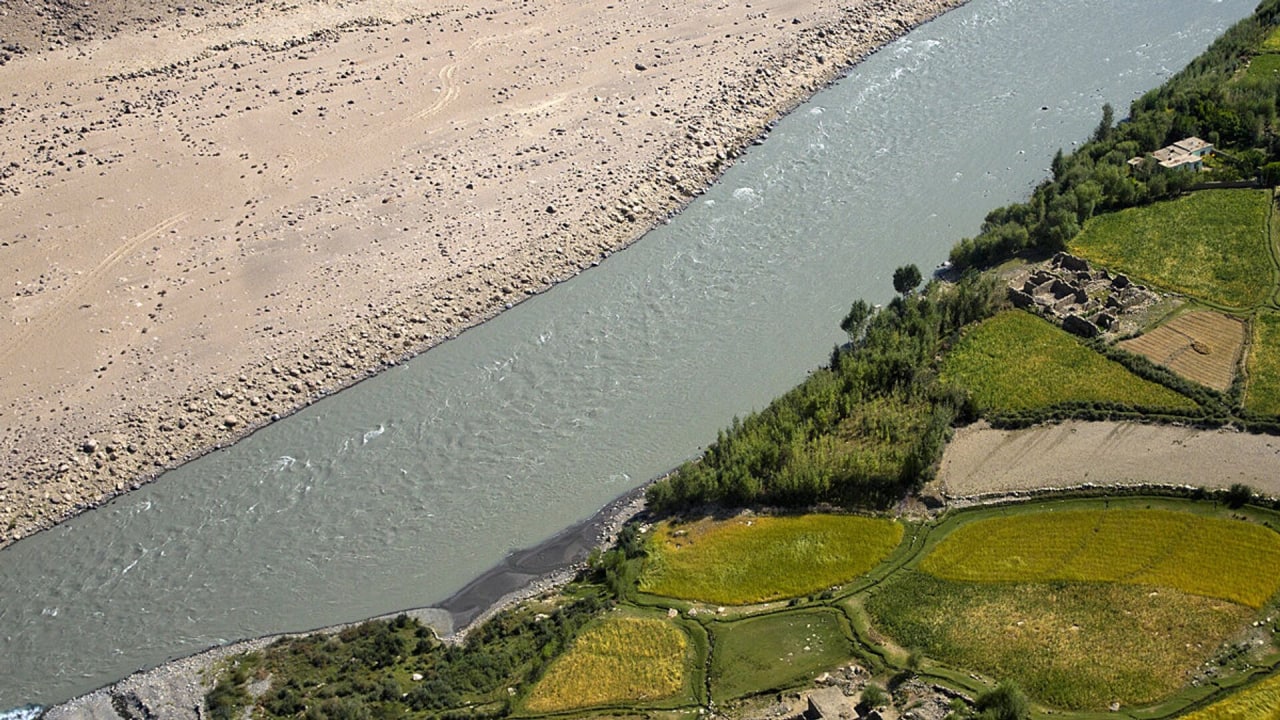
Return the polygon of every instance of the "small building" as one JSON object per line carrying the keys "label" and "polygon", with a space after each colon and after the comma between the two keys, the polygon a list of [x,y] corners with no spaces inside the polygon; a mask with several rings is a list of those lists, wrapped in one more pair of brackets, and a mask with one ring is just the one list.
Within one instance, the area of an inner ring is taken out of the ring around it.
{"label": "small building", "polygon": [[[1150,156],[1162,167],[1169,169],[1177,169],[1199,171],[1203,169],[1203,158],[1213,152],[1213,145],[1197,137],[1192,136],[1155,151]],[[1129,167],[1137,169],[1142,163],[1144,158],[1136,157],[1128,161]]]}

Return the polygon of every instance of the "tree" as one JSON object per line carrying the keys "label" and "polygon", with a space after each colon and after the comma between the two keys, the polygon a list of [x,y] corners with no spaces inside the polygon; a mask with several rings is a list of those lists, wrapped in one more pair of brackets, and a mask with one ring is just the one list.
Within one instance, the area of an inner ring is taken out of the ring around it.
{"label": "tree", "polygon": [[1114,110],[1110,103],[1105,103],[1102,107],[1102,119],[1099,125],[1094,132],[1094,140],[1100,142],[1108,140],[1112,134],[1114,122]]}
{"label": "tree", "polygon": [[1250,502],[1254,496],[1254,490],[1249,486],[1242,483],[1233,483],[1224,494],[1224,499],[1229,508],[1237,509]]}
{"label": "tree", "polygon": [[857,706],[859,712],[867,713],[876,708],[886,706],[889,702],[890,698],[884,689],[878,685],[874,684],[868,684],[863,690],[860,701]]}
{"label": "tree", "polygon": [[860,299],[853,303],[849,312],[840,324],[840,328],[848,334],[851,342],[856,342],[862,335],[866,325],[873,312],[873,307],[864,300]]}
{"label": "tree", "polygon": [[893,286],[896,292],[904,296],[912,292],[919,286],[922,281],[922,276],[920,271],[917,266],[913,264],[898,267],[894,272],[893,277]]}
{"label": "tree", "polygon": [[1265,185],[1273,187],[1280,184],[1280,162],[1273,162],[1265,165],[1261,168],[1261,180]]}

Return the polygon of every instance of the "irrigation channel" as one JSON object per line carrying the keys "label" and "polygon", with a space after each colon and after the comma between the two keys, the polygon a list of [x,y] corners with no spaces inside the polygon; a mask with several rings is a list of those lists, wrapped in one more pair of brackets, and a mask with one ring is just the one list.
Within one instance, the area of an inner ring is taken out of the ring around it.
{"label": "irrigation channel", "polygon": [[1090,133],[1106,101],[1123,113],[1134,96],[1162,82],[1254,6],[1254,0],[974,0],[880,51],[788,117],[683,213],[600,266],[407,363],[322,402],[79,518],[0,552],[0,707],[58,702],[165,660],[232,639],[311,628],[440,602],[516,549],[535,545],[701,450],[732,417],[759,408],[824,361],[841,335],[836,326],[853,299],[888,300],[893,267],[911,262],[930,269],[962,235],[974,233],[987,209],[1023,198],[1046,173],[1051,154]]}

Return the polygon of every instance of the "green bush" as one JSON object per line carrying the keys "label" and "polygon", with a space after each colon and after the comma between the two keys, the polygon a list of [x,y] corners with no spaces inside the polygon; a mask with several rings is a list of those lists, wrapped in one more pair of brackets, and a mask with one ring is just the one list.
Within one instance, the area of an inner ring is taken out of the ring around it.
{"label": "green bush", "polygon": [[1029,720],[1031,715],[1029,703],[1025,695],[1015,684],[1006,682],[1000,684],[995,688],[978,696],[975,703],[976,717],[980,720]]}

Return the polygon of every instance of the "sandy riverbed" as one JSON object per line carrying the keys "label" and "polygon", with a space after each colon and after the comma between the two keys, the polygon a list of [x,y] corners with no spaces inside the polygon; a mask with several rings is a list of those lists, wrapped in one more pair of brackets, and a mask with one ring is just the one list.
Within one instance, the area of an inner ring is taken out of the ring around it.
{"label": "sandy riverbed", "polygon": [[756,0],[743,4],[627,0],[587,5],[559,0],[473,0],[447,5],[417,0],[371,0],[179,4],[144,0],[8,0],[0,5],[0,213],[5,219],[0,239],[0,457],[0,546],[50,525],[426,348],[596,263],[687,203],[773,120],[872,50],[962,0]]}

